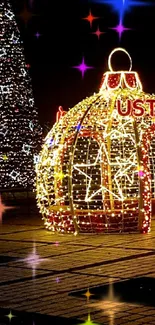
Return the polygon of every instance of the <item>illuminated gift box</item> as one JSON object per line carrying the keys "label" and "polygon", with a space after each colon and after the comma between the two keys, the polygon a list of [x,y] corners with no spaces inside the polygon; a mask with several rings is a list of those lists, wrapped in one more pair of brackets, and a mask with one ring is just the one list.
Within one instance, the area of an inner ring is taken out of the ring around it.
{"label": "illuminated gift box", "polygon": [[137,73],[131,71],[131,64],[129,71],[112,72],[111,61],[112,54],[119,49],[128,54],[131,63],[131,59],[128,53],[122,48],[113,50],[109,57],[109,71],[104,74],[99,92],[90,97],[83,100],[67,112],[60,107],[57,116],[57,121],[46,137],[40,156],[36,171],[37,175],[37,202],[46,227],[51,230],[63,233],[92,233],[101,232],[105,233],[118,232],[141,232],[146,233],[150,231],[151,223],[151,201],[154,196],[154,187],[155,181],[154,177],[155,147],[154,135],[155,129],[154,119],[150,116],[148,107],[145,103],[141,105],[145,110],[145,115],[136,118],[131,114],[127,116],[121,116],[118,112],[116,105],[118,98],[122,104],[122,111],[126,112],[126,100],[142,99],[143,103],[146,99],[155,99],[154,95],[144,93]]}

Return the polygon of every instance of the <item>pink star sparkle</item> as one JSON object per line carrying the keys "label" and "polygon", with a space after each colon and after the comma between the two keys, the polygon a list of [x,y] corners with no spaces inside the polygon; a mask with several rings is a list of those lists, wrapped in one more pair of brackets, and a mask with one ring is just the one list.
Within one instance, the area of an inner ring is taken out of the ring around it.
{"label": "pink star sparkle", "polygon": [[140,169],[138,173],[139,177],[143,177],[144,176],[144,172],[141,170]]}
{"label": "pink star sparkle", "polygon": [[55,243],[55,246],[59,247],[57,246],[59,246],[59,242],[57,240]]}
{"label": "pink star sparkle", "polygon": [[121,37],[123,32],[128,30],[132,30],[129,28],[124,27],[121,21],[120,22],[116,27],[112,28],[111,29],[116,31],[119,35],[119,40]]}
{"label": "pink star sparkle", "polygon": [[93,67],[89,66],[88,67],[85,63],[84,57],[83,56],[82,62],[79,66],[75,66],[72,68],[75,68],[79,70],[79,72],[80,70],[82,74],[82,78],[83,78],[86,71],[87,70],[89,69],[93,69]]}
{"label": "pink star sparkle", "polygon": [[99,41],[101,35],[105,33],[106,32],[101,32],[99,28],[99,26],[96,31],[97,32],[92,32],[92,34],[96,35],[98,38]]}
{"label": "pink star sparkle", "polygon": [[16,207],[12,207],[6,206],[2,203],[1,194],[0,196],[0,223],[2,223],[3,212],[4,214],[5,212],[5,211],[10,209],[14,209]]}
{"label": "pink star sparkle", "polygon": [[29,265],[32,269],[32,273],[34,279],[35,278],[36,272],[36,267],[42,262],[48,259],[44,259],[40,258],[40,257],[36,252],[36,246],[34,241],[33,245],[33,249],[32,253],[28,255],[29,256],[19,261],[22,261]]}

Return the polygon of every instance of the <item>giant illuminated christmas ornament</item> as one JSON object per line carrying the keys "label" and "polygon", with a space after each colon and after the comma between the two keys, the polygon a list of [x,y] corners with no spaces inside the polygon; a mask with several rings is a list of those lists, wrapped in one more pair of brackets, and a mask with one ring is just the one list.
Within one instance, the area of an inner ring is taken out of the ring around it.
{"label": "giant illuminated christmas ornament", "polygon": [[[118,232],[139,232],[146,233],[150,231],[151,223],[151,201],[154,196],[155,182],[155,127],[153,115],[153,105],[155,101],[155,96],[143,92],[141,83],[138,74],[132,71],[132,63],[130,55],[122,47],[113,50],[109,57],[109,71],[104,73],[102,82],[99,92],[90,97],[85,99],[67,112],[63,114],[62,107],[60,117],[46,137],[37,166],[37,202],[46,227],[52,231],[64,233],[90,233],[101,232],[105,233]],[[130,70],[113,72],[111,64],[112,55],[119,50],[123,51],[130,57]]]}

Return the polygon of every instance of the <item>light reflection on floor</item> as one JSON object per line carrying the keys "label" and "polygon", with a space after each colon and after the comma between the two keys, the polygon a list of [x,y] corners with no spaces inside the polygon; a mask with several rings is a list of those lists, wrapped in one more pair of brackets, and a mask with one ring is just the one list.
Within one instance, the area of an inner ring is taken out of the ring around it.
{"label": "light reflection on floor", "polygon": [[[109,317],[109,325],[115,325],[115,314],[122,310],[127,304],[126,302],[122,302],[119,297],[115,295],[114,291],[112,278],[110,278],[109,281],[109,288],[107,296],[106,296],[101,300],[98,301],[100,302],[89,303],[88,306],[89,308],[98,310],[103,311],[103,315],[105,315]],[[139,305],[128,303],[128,306],[133,306],[135,307]]]}

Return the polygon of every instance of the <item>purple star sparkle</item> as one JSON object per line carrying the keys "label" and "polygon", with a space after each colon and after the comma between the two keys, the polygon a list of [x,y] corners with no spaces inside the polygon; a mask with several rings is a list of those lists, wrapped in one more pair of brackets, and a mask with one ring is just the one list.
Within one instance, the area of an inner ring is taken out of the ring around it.
{"label": "purple star sparkle", "polygon": [[89,66],[88,67],[85,63],[84,57],[83,56],[82,63],[78,66],[73,66],[73,68],[75,68],[79,70],[79,72],[80,70],[82,74],[82,78],[83,78],[86,71],[86,70],[91,69],[93,69],[93,67]]}
{"label": "purple star sparkle", "polygon": [[38,39],[41,35],[38,31],[35,35],[37,39]]}
{"label": "purple star sparkle", "polygon": [[57,283],[61,282],[60,281],[59,277],[57,277],[56,280]]}
{"label": "purple star sparkle", "polygon": [[109,28],[116,31],[119,35],[119,39],[121,39],[122,33],[127,30],[132,30],[129,28],[124,27],[121,21],[120,22],[116,27],[112,28]]}

